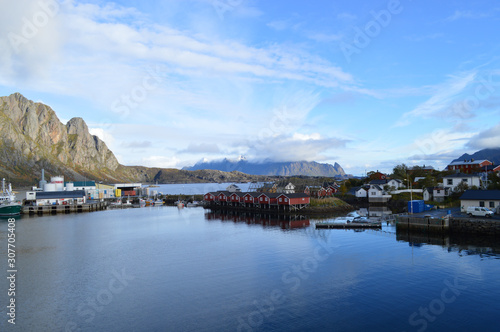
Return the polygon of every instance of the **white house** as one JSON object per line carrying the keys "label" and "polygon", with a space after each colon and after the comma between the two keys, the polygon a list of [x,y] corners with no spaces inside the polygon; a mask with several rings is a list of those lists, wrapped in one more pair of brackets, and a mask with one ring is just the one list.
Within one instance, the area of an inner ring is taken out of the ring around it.
{"label": "white house", "polygon": [[278,190],[280,193],[289,194],[295,193],[295,188],[297,187],[290,182],[285,186],[281,188],[278,189]]}
{"label": "white house", "polygon": [[496,213],[500,213],[500,190],[468,190],[460,197],[461,203],[461,211],[463,212],[467,210],[467,207],[485,207],[490,209],[496,212]]}
{"label": "white house", "polygon": [[234,184],[229,185],[226,189],[226,191],[228,191],[232,193],[239,192],[241,192],[241,189],[236,185]]}
{"label": "white house", "polygon": [[366,198],[368,194],[367,190],[364,189],[366,188],[360,187],[356,189],[355,190],[354,192],[356,197],[361,198]]}
{"label": "white house", "polygon": [[459,173],[455,174],[449,175],[443,178],[443,186],[444,188],[448,188],[449,190],[454,191],[455,189],[459,184],[463,183],[467,184],[470,189],[473,186],[480,187],[480,178],[478,175],[470,174]]}
{"label": "white house", "polygon": [[392,196],[391,195],[387,195],[383,189],[378,185],[371,184],[369,189],[368,190],[368,196],[369,202],[378,203],[384,203],[388,201]]}
{"label": "white house", "polygon": [[423,197],[424,201],[431,201],[442,202],[446,199],[445,198],[449,196],[450,190],[449,188],[439,187],[428,187],[423,190]]}
{"label": "white house", "polygon": [[387,185],[389,185],[389,187],[393,187],[397,189],[403,187],[403,182],[401,180],[397,179],[392,179],[387,182]]}

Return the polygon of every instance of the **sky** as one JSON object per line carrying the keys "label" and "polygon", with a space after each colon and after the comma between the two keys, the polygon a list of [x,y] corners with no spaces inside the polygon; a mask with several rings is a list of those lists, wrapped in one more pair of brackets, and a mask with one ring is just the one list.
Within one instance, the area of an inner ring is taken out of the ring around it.
{"label": "sky", "polygon": [[362,175],[369,171],[391,172],[395,165],[430,165],[440,170],[460,155],[500,145],[500,4],[493,0],[464,1],[394,0],[293,1],[289,0],[174,0],[152,1],[0,0],[0,96],[19,92],[29,99],[49,105],[64,124],[73,117],[83,117],[93,134],[101,138],[123,164],[155,167],[182,168],[203,160],[234,159],[244,155],[249,160],[338,162],[348,174]]}

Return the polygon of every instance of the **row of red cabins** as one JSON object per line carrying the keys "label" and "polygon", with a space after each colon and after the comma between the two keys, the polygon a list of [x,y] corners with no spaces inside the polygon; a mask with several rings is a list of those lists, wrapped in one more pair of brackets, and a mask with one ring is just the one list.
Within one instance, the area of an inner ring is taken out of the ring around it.
{"label": "row of red cabins", "polygon": [[217,192],[211,192],[204,195],[204,201],[210,206],[233,207],[253,208],[262,209],[271,209],[294,210],[304,208],[310,204],[310,196],[304,193],[297,193],[287,194],[251,192],[238,192],[221,191]]}

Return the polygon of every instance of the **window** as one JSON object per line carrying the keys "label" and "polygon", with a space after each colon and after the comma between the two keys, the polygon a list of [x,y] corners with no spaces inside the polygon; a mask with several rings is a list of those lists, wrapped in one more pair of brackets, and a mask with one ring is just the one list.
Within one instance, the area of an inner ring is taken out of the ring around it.
{"label": "window", "polygon": [[489,207],[492,208],[496,207],[495,206],[495,202],[491,201],[489,203]]}
{"label": "window", "polygon": [[437,190],[437,194],[440,194],[442,192],[439,190]]}
{"label": "window", "polygon": [[462,183],[463,182],[467,183],[468,181],[468,179],[462,179]]}
{"label": "window", "polygon": [[484,201],[480,201],[479,204],[480,207],[484,207],[485,206],[485,202]]}
{"label": "window", "polygon": [[449,185],[453,185],[453,180],[451,179],[447,179],[447,184]]}

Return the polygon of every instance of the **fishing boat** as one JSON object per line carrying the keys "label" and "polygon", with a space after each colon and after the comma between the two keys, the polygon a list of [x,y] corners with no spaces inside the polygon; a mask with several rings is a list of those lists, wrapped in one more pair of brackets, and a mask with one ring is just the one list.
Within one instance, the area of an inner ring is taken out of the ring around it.
{"label": "fishing boat", "polygon": [[13,194],[11,185],[10,183],[7,190],[5,184],[5,179],[2,179],[2,192],[0,195],[0,216],[13,216],[20,215],[21,210],[22,206],[20,203],[15,201],[15,195]]}

